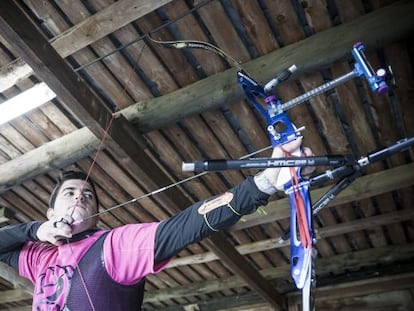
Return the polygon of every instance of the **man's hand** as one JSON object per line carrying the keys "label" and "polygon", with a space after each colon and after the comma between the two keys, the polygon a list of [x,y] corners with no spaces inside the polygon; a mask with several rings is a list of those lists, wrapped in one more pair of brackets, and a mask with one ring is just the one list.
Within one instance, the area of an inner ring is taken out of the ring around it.
{"label": "man's hand", "polygon": [[55,245],[61,245],[61,240],[67,238],[72,238],[72,230],[71,223],[73,222],[73,218],[70,216],[64,216],[66,217],[54,218],[50,219],[42,224],[37,231],[37,237],[39,241],[44,242],[48,242]]}
{"label": "man's hand", "polygon": [[[266,193],[271,194],[279,190],[283,190],[283,185],[291,179],[290,171],[290,167],[283,167],[281,168],[268,168],[263,171],[255,176],[255,180],[256,184],[260,190]],[[302,141],[302,137],[298,137],[298,138],[290,142],[279,147],[274,148],[271,157],[274,158],[279,158],[283,157],[288,156],[286,153],[293,156],[313,156],[313,153],[310,148],[303,148],[304,155],[302,153],[301,147]],[[302,169],[302,174],[310,174],[314,169],[306,167]]]}

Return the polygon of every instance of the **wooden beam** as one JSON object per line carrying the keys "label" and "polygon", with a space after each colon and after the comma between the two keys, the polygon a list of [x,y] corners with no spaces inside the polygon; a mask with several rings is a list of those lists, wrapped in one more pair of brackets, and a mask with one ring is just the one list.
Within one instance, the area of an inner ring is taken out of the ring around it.
{"label": "wooden beam", "polygon": [[[273,74],[281,69],[294,63],[300,64],[298,72],[313,69],[315,65],[320,66],[328,65],[349,53],[350,49],[352,38],[345,39],[340,36],[345,31],[349,36],[358,34],[358,39],[377,47],[404,36],[413,30],[414,19],[410,19],[405,13],[413,9],[414,1],[401,1],[373,12],[354,21],[317,34],[298,43],[277,50],[267,55],[245,64],[249,68],[249,72],[254,73],[263,80],[269,79]],[[146,100],[124,109],[120,113],[133,123],[142,133],[152,129],[159,129],[182,118],[191,114],[198,114],[221,105],[228,104],[241,99],[242,95],[237,84],[234,70],[229,70],[223,73],[212,76],[172,93],[158,98]],[[11,178],[5,181],[9,187],[13,186],[12,179],[22,181],[19,177],[7,176],[2,176],[3,179]],[[395,27],[389,27],[389,19],[402,14],[401,18],[395,18]],[[372,33],[381,33],[381,38],[377,38],[370,32],[373,28],[378,29]],[[67,155],[75,162],[80,159],[75,155]],[[81,146],[76,146],[77,142],[73,140],[72,145],[75,150]],[[165,104],[174,101],[174,108]],[[37,172],[27,173],[27,176],[34,176]],[[329,37],[341,38],[341,40],[330,40]],[[321,53],[327,56],[320,59]],[[359,29],[356,33],[353,29]],[[0,185],[4,183],[0,181]]]}
{"label": "wooden beam", "polygon": [[388,311],[392,310],[405,311],[412,311],[412,307],[414,303],[412,296],[408,289],[403,290],[392,290],[388,292],[383,292],[375,293],[363,296],[358,296],[353,298],[349,298],[334,300],[329,300],[317,303],[316,307],[318,311],[347,310],[352,311],[360,309],[363,304],[363,311]]}
{"label": "wooden beam", "polygon": [[247,261],[228,241],[223,232],[220,233],[212,235],[210,239],[207,242],[208,247],[222,260],[227,263],[231,262],[240,263],[229,268],[243,279],[247,281],[247,285],[257,292],[262,297],[278,310],[286,310],[287,303],[282,295],[278,293],[262,275],[255,270],[252,270],[250,264],[246,265]]}
{"label": "wooden beam", "polygon": [[[84,152],[96,149],[98,145],[98,140],[86,127],[56,140],[34,150],[20,157],[6,163],[0,166],[0,170],[9,173],[0,175],[0,193],[5,191],[29,178],[36,176],[42,173],[46,173],[48,169],[62,167],[79,159],[85,156]],[[333,206],[359,200],[402,188],[414,185],[414,163],[409,164],[361,177],[356,180],[349,188],[344,190],[339,197],[332,202],[329,206]],[[282,199],[274,202],[270,202],[267,206],[261,207],[257,213],[243,217],[241,221],[229,229],[231,230],[238,230],[261,224],[272,222],[289,217],[289,203],[288,199]],[[311,197],[317,199],[330,188],[328,186],[320,189],[311,191]],[[45,163],[41,162],[40,167],[38,159],[42,159],[46,154],[49,158],[49,162]],[[211,254],[206,254],[205,258],[211,258]],[[196,255],[201,260],[205,256]],[[78,144],[74,144],[75,140]],[[73,148],[72,152],[69,148]]]}
{"label": "wooden beam", "polygon": [[92,43],[138,19],[172,1],[173,0],[121,0],[114,3],[99,11],[95,14],[85,19],[80,23],[68,29],[51,40],[51,44],[63,58],[64,58],[78,51]]}
{"label": "wooden beam", "polygon": [[[57,95],[74,115],[86,125],[99,140],[105,139],[107,145],[113,155],[122,161],[129,172],[149,188],[145,191],[153,190],[170,183],[170,178],[145,151],[145,145],[144,140],[127,120],[121,115],[112,120],[112,115],[98,97],[89,89],[72,69],[59,55],[47,41],[17,3],[13,1],[0,1],[0,30],[3,36],[20,56],[34,69],[36,73]],[[257,278],[253,279],[246,278],[257,273],[253,266],[243,257],[234,262],[230,256],[220,256],[234,248],[231,243],[225,242],[226,248],[221,250],[219,255],[233,271],[244,271],[245,281],[254,288],[259,290],[259,295],[263,295],[271,286],[266,280]],[[178,188],[174,187],[156,197],[158,201],[162,199],[164,204],[177,212],[193,203]],[[278,301],[274,296],[264,294],[263,298],[276,308],[279,308]],[[110,133],[106,130],[112,124]]]}
{"label": "wooden beam", "polygon": [[93,152],[97,150],[100,142],[96,137],[89,129],[85,127],[45,144],[1,165],[0,170],[5,173],[0,175],[0,193],[4,192],[10,189],[14,186],[41,174],[44,174],[53,169],[58,169],[69,165],[89,155]]}
{"label": "wooden beam", "polygon": [[30,76],[33,72],[32,68],[25,63],[22,59],[16,59],[10,63],[0,68],[0,93],[10,88],[21,80],[22,80]]}
{"label": "wooden beam", "polygon": [[10,220],[15,216],[15,213],[11,210],[8,208],[4,206],[0,206],[0,223],[9,221]]}
{"label": "wooden beam", "polygon": [[[295,75],[325,67],[349,55],[352,45],[357,41],[362,41],[370,48],[378,48],[407,36],[414,30],[414,21],[406,12],[414,11],[414,2],[403,0],[370,13],[355,20],[316,34],[306,39],[279,49],[269,54],[244,64],[246,68],[258,81],[269,81],[275,74],[295,63],[298,67]],[[196,114],[228,104],[240,101],[244,97],[238,86],[234,68],[221,73],[214,75],[171,93],[160,97],[141,101],[119,112],[136,125],[141,132],[147,132],[151,130],[162,128],[184,117]],[[389,20],[393,20],[393,27],[389,27]],[[61,38],[62,42],[72,40],[72,38],[65,39]],[[174,102],[173,108],[168,104]],[[4,78],[0,74],[0,81]]]}
{"label": "wooden beam", "polygon": [[6,280],[13,285],[13,287],[22,289],[23,290],[27,293],[32,294],[34,289],[33,285],[28,279],[20,277],[14,269],[4,263],[0,262],[0,277]]}
{"label": "wooden beam", "polygon": [[[340,274],[349,270],[356,271],[363,267],[374,267],[382,264],[389,265],[397,261],[406,261],[414,259],[414,244],[387,246],[379,248],[370,249],[324,258],[318,258],[316,262],[317,275]],[[196,283],[188,286],[177,287],[147,292],[144,301],[149,303],[152,302],[158,302],[169,299],[180,298],[197,294],[207,294],[231,288],[239,288],[247,285],[239,276],[233,276],[232,277]],[[290,278],[290,265],[284,265],[278,267],[261,270],[260,273],[268,280],[284,278]]]}
{"label": "wooden beam", "polygon": [[[317,229],[316,234],[317,239],[327,238],[373,228],[409,220],[414,218],[414,209],[406,209],[371,217],[359,219],[347,222]],[[241,255],[245,255],[258,252],[285,247],[291,244],[289,240],[282,242],[279,237],[268,239],[245,244],[236,247],[237,250]],[[167,267],[172,268],[180,266],[204,263],[219,259],[217,255],[212,252],[205,252],[205,253],[182,257],[171,260]]]}
{"label": "wooden beam", "polygon": [[[295,75],[316,70],[329,65],[339,60],[350,56],[351,50],[356,41],[362,41],[368,48],[379,48],[386,44],[400,39],[413,33],[414,27],[414,20],[407,12],[414,12],[414,1],[403,0],[365,15],[351,22],[337,26],[316,34],[308,38],[279,49],[262,57],[243,64],[244,68],[258,81],[269,81],[277,73],[294,64],[298,67]],[[236,69],[231,69],[224,72],[214,75],[166,95],[152,99],[143,100],[118,112],[135,124],[143,132],[168,126],[178,119],[240,101],[244,98],[241,89],[236,82]],[[392,20],[392,27],[389,26]]]}
{"label": "wooden beam", "polygon": [[[363,284],[359,281],[351,281],[339,282],[332,285],[319,287],[316,289],[317,311],[321,310],[321,306],[326,310],[332,311],[337,309],[331,305],[330,309],[325,309],[328,302],[337,302],[341,293],[341,288],[346,291],[345,299],[349,298],[357,302],[363,301],[367,302],[371,297],[375,295],[378,302],[382,300],[377,296],[381,295],[385,298],[381,302],[389,302],[392,297],[388,295],[385,291],[397,292],[400,299],[401,306],[405,306],[404,300],[412,301],[412,298],[401,299],[405,294],[410,296],[409,289],[414,285],[413,273],[403,273],[385,277],[371,277],[365,280]],[[194,308],[189,310],[209,311],[226,310],[245,310],[248,308],[255,311],[257,307],[265,307],[266,305],[256,294],[252,293],[247,294],[208,300],[188,305]],[[295,302],[301,300],[299,291],[286,294],[292,306]],[[185,310],[186,305],[180,305],[163,308],[164,311],[180,311]],[[364,286],[363,293],[358,291],[359,286]],[[292,308],[291,310],[300,311],[302,308]],[[408,311],[412,309],[400,309],[404,311]],[[360,310],[358,305],[354,310]],[[366,311],[365,306],[368,308],[368,305],[364,305],[364,311]],[[328,293],[333,293],[331,298]],[[394,284],[390,290],[390,284]],[[336,290],[329,291],[333,288],[336,288]],[[397,282],[402,279],[401,283]]]}
{"label": "wooden beam", "polygon": [[[80,23],[68,29],[64,32],[53,38],[50,42],[62,58],[64,58],[76,52],[90,44],[117,30],[172,1],[173,0],[161,0],[157,1],[147,0],[120,0],[110,5],[104,9],[85,19]],[[33,74],[33,69],[20,58],[19,58],[0,69],[0,93],[11,87],[19,81]]]}
{"label": "wooden beam", "polygon": [[21,289],[16,289],[12,290],[0,291],[0,304],[15,302],[24,301],[22,300],[32,299],[32,295],[26,292]]}
{"label": "wooden beam", "polygon": [[5,310],[14,311],[32,311],[32,306],[30,305],[26,305],[28,306],[23,306],[17,307],[13,306],[15,307],[8,309]]}
{"label": "wooden beam", "polygon": [[[411,295],[407,292],[403,291],[414,287],[414,273],[411,272],[388,276],[382,276],[355,281],[335,284],[327,286],[318,287],[315,292],[316,302],[316,310],[326,311],[336,309],[341,309],[344,304],[348,309],[357,308],[364,301],[364,310],[391,310],[391,306],[397,310],[411,310],[413,301]],[[288,300],[299,304],[301,299],[299,292],[288,293]],[[410,309],[405,308],[410,304]],[[377,309],[381,307],[385,309]]]}
{"label": "wooden beam", "polygon": [[[400,166],[389,170],[385,170],[377,173],[360,177],[347,188],[338,195],[328,206],[334,206],[360,200],[402,188],[414,185],[414,163]],[[238,230],[261,224],[272,222],[282,219],[288,218],[290,213],[289,199],[281,199],[283,200],[272,201],[268,205],[261,207],[259,211],[254,214],[248,215],[244,217],[236,224],[229,229],[231,230]],[[313,203],[323,195],[330,187],[330,186],[311,191],[311,195]]]}
{"label": "wooden beam", "polygon": [[[317,289],[317,296],[319,301],[347,298],[358,296],[361,296],[388,291],[405,289],[414,287],[414,275],[413,271],[408,273],[403,273],[395,275],[382,276],[344,283],[323,286]],[[298,295],[298,293],[294,293],[291,295]]]}

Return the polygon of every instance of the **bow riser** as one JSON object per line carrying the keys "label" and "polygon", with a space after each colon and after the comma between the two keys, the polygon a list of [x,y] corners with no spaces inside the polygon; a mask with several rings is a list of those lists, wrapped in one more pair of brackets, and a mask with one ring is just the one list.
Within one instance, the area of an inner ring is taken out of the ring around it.
{"label": "bow riser", "polygon": [[[242,71],[237,72],[238,82],[250,103],[254,106],[257,111],[261,113],[266,120],[267,130],[272,146],[275,147],[279,146],[294,140],[299,136],[299,133],[294,125],[285,113],[280,109],[281,105],[281,101],[276,99],[276,96],[272,95],[267,95],[263,87],[262,87],[255,81]],[[258,96],[262,98],[266,104],[266,110],[257,100]]]}

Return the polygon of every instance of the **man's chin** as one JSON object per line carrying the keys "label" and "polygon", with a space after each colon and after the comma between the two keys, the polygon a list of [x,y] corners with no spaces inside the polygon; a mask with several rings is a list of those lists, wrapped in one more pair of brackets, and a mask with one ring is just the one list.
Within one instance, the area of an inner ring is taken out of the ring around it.
{"label": "man's chin", "polygon": [[96,225],[96,220],[91,218],[89,219],[84,220],[81,218],[82,219],[77,219],[73,222],[71,226],[72,228],[72,233],[75,234],[79,233],[92,228]]}

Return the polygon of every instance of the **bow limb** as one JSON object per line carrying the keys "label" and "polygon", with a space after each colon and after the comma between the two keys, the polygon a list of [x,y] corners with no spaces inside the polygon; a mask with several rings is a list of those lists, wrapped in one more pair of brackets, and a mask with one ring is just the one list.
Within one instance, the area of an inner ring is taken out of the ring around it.
{"label": "bow limb", "polygon": [[235,67],[239,70],[243,70],[240,64],[232,57],[223,50],[214,45],[207,42],[194,40],[185,40],[163,41],[157,40],[153,38],[148,33],[148,38],[153,42],[164,46],[167,48],[183,49],[190,48],[203,49],[214,53],[218,55],[225,60],[231,65]]}
{"label": "bow limb", "polygon": [[290,199],[291,211],[290,227],[291,251],[291,275],[295,282],[296,287],[302,290],[302,311],[313,311],[313,291],[315,286],[314,269],[314,259],[316,253],[314,247],[314,238],[312,222],[312,207],[309,193],[310,189],[310,185],[309,181],[296,181],[293,180],[285,185],[286,191]]}

